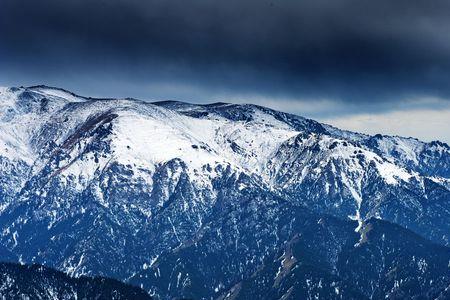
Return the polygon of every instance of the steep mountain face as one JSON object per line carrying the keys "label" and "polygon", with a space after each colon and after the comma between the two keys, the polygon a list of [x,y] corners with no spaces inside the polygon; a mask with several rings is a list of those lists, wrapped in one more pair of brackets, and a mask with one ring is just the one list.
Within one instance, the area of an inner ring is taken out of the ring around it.
{"label": "steep mountain face", "polygon": [[444,297],[450,283],[450,173],[450,146],[440,142],[425,143],[411,138],[371,136],[344,131],[307,119],[257,106],[225,104],[196,105],[171,101],[152,103],[129,99],[94,99],[81,97],[61,89],[39,86],[27,88],[2,88],[0,92],[0,250],[4,261],[37,263],[56,268],[72,276],[101,275],[113,277],[142,287],[156,297],[229,298],[311,298],[344,299],[416,297]]}
{"label": "steep mountain face", "polygon": [[82,299],[91,299],[140,300],[151,299],[145,291],[129,285],[124,284],[116,280],[98,277],[94,278],[85,277],[75,278],[70,277],[63,273],[52,269],[37,265],[25,266],[9,263],[0,263],[0,296],[4,299],[57,299],[61,300]]}
{"label": "steep mountain face", "polygon": [[[335,271],[333,277],[326,259],[320,260],[314,258],[321,255],[311,253],[320,242],[307,235],[298,235],[297,239],[289,241],[281,254],[267,264],[252,277],[242,282],[240,288],[239,298],[246,299],[267,297],[273,299],[277,299],[288,296],[294,299],[304,299],[308,298],[331,299],[335,298],[350,299],[447,299],[450,295],[448,288],[448,261],[449,249],[435,245],[397,226],[390,225],[374,218],[367,223],[367,233],[363,246],[355,247],[350,243],[341,244]],[[328,220],[321,219],[322,224],[327,224]],[[326,246],[319,245],[318,249],[326,249]],[[399,235],[404,235],[402,239],[398,239]],[[358,290],[353,289],[357,286]]]}

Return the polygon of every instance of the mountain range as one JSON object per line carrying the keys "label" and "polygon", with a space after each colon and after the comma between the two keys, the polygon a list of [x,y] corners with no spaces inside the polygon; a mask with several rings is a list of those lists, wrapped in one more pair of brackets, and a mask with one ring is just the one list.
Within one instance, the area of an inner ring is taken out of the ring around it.
{"label": "mountain range", "polygon": [[[174,101],[151,102],[132,99],[98,99],[79,96],[63,89],[44,86],[0,88],[0,255],[3,261],[29,265],[38,264],[64,272],[70,280],[87,276],[107,276],[141,288],[155,299],[189,298],[201,299],[449,299],[450,293],[450,146],[440,141],[425,143],[414,138],[380,135],[372,136],[343,130],[305,118],[255,105],[219,103],[200,105]],[[0,287],[5,286],[5,276],[0,275]]]}

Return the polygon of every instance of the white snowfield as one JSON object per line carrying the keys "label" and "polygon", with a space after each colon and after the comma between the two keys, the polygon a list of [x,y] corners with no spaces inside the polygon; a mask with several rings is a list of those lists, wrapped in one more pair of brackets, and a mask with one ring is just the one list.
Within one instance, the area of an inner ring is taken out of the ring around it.
{"label": "white snowfield", "polygon": [[[324,168],[338,160],[345,164],[346,172],[340,175],[358,204],[362,201],[360,183],[366,172],[369,164],[373,164],[381,177],[391,186],[403,182],[408,182],[413,178],[420,181],[420,175],[403,167],[391,155],[395,150],[403,159],[417,163],[417,153],[423,148],[425,143],[412,139],[395,137],[384,139],[380,148],[382,153],[376,153],[356,142],[368,136],[343,131],[324,125],[329,134],[312,134],[299,145],[294,146],[297,136],[304,132],[259,106],[243,105],[243,109],[251,112],[251,118],[244,120],[232,120],[218,113],[210,112],[200,117],[191,116],[190,112],[205,112],[205,106],[175,102],[171,105],[158,105],[137,100],[123,99],[94,99],[81,97],[60,89],[40,86],[29,88],[0,88],[0,156],[11,162],[21,161],[32,167],[32,173],[39,172],[47,163],[39,157],[43,142],[51,140],[60,146],[88,120],[104,114],[112,114],[112,134],[108,135],[112,151],[110,156],[98,158],[97,163],[92,159],[74,159],[89,143],[89,139],[79,139],[79,146],[71,148],[67,162],[60,170],[61,176],[76,176],[81,190],[95,176],[95,172],[113,161],[133,167],[135,176],[143,178],[151,186],[150,174],[160,165],[177,157],[186,164],[191,180],[201,186],[208,186],[215,175],[215,166],[228,166],[237,172],[242,172],[260,178],[262,183],[273,189],[282,189],[283,185],[277,187],[274,178],[282,172],[281,168],[289,161],[302,160],[291,182],[299,183],[308,176],[319,176]],[[318,156],[308,148],[316,144],[320,149]],[[33,95],[24,99],[18,96],[25,91]],[[216,104],[224,111],[231,104]],[[52,136],[46,135],[49,125],[52,129]],[[444,180],[437,177],[433,180],[437,182]],[[45,97],[45,103],[36,98]],[[441,150],[448,152],[448,147]]]}

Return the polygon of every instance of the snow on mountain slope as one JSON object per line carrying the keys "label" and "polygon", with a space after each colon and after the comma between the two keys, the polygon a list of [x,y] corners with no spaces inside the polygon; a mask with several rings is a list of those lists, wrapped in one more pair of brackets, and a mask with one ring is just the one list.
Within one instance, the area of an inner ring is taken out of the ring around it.
{"label": "snow on mountain slope", "polygon": [[400,159],[413,162],[417,164],[418,162],[418,157],[417,153],[423,149],[424,144],[417,140],[397,137],[393,137],[389,139],[384,139],[383,142],[379,143],[379,147],[378,149],[392,160],[394,161],[393,152],[397,152]]}
{"label": "snow on mountain slope", "polygon": [[[174,110],[130,100],[100,100],[90,101],[63,90],[39,86],[24,92],[3,88],[1,92],[2,100],[2,112],[1,141],[3,145],[2,156],[13,159],[21,159],[30,164],[36,159],[36,153],[47,140],[36,141],[35,132],[41,130],[36,135],[45,137],[46,131],[53,130],[53,142],[60,143],[71,134],[71,130],[79,130],[77,126],[89,118],[106,112],[118,114],[118,118],[114,121],[114,137],[112,141],[115,154],[122,163],[132,163],[139,167],[147,166],[179,157],[198,171],[204,164],[227,163],[254,174],[263,175],[267,168],[267,162],[282,143],[300,133],[295,126],[277,119],[272,115],[254,106],[245,107],[250,111],[251,119],[232,121],[214,111],[206,117],[199,118],[186,116],[186,108],[181,115]],[[421,144],[402,148],[408,159],[416,161],[414,149]],[[385,142],[383,148],[379,147],[386,157],[392,159],[388,154],[392,151]],[[189,112],[198,111],[201,106],[191,106]],[[385,166],[379,171],[396,169],[391,166]],[[47,121],[57,128],[48,129]],[[388,176],[387,180],[391,183],[395,180]],[[226,110],[226,105],[221,105],[220,110]],[[52,114],[58,110],[57,116]],[[24,111],[23,106],[29,108]],[[28,101],[33,103],[23,103]]]}
{"label": "snow on mountain slope", "polygon": [[[87,184],[97,171],[113,161],[132,167],[136,174],[146,177],[148,172],[153,173],[157,165],[178,158],[186,164],[193,180],[206,185],[215,176],[213,171],[217,165],[225,165],[260,178],[264,184],[277,188],[300,183],[307,176],[320,173],[322,168],[334,160],[345,161],[347,172],[360,174],[358,181],[371,164],[387,184],[398,184],[398,179],[408,183],[410,178],[419,176],[416,168],[410,168],[411,164],[417,165],[419,154],[428,145],[413,139],[376,136],[372,139],[362,135],[349,133],[299,117],[252,105],[215,104],[202,106],[170,101],[151,104],[134,100],[98,100],[81,97],[61,89],[38,86],[26,89],[22,88],[2,89],[0,140],[2,147],[1,156],[12,161],[22,161],[33,168],[30,175],[38,173],[48,164],[48,157],[40,155],[52,142],[67,154],[59,164],[58,174],[76,176]],[[85,132],[106,124],[111,126],[107,139],[112,152],[100,157],[93,152],[85,154],[91,159],[77,159],[96,137],[82,137]],[[277,179],[285,170],[288,162],[296,159],[301,154],[300,168],[296,169],[296,175],[283,182],[282,186],[276,184]],[[448,160],[449,147],[442,143],[431,146]],[[346,184],[356,200],[359,183],[353,182]],[[311,153],[305,157],[299,149],[306,149]],[[297,137],[310,133],[314,133],[305,139]],[[288,157],[280,150],[293,152]],[[365,158],[366,164],[360,164],[361,157]],[[344,137],[351,137],[356,140],[348,140]]]}
{"label": "snow on mountain slope", "polygon": [[[200,174],[199,170],[205,165],[227,164],[254,174],[260,173],[267,159],[277,146],[297,132],[285,124],[261,113],[255,113],[255,119],[249,123],[239,122],[233,123],[218,115],[211,118],[199,119],[186,116],[165,108],[130,100],[94,100],[90,101],[61,90],[41,87],[36,87],[23,92],[4,89],[3,115],[18,110],[19,101],[26,101],[24,94],[33,99],[41,98],[38,103],[27,103],[29,110],[18,113],[3,121],[1,139],[4,146],[5,157],[25,160],[29,164],[35,164],[33,169],[36,173],[42,165],[36,162],[39,151],[50,141],[62,145],[67,138],[81,127],[84,121],[106,113],[117,115],[112,123],[114,128],[111,143],[114,153],[114,159],[125,165],[130,164],[138,169],[143,167],[153,169],[156,164],[179,158],[188,164],[190,171]],[[91,176],[95,169],[92,164],[86,165],[85,161],[78,161],[64,169],[64,173],[80,176]],[[46,109],[42,110],[42,103],[46,104]],[[16,133],[12,138],[10,132]]]}
{"label": "snow on mountain slope", "polygon": [[[370,136],[344,131],[304,118],[254,105],[240,105],[221,103],[198,105],[172,101],[150,103],[131,99],[96,99],[81,97],[61,89],[38,86],[27,88],[2,88],[0,92],[0,243],[20,261],[41,263],[77,275],[106,275],[121,279],[131,278],[139,284],[144,282],[134,276],[155,263],[156,258],[194,245],[206,235],[215,236],[212,242],[219,249],[223,235],[228,236],[227,245],[238,251],[240,241],[248,239],[246,259],[229,267],[237,277],[244,276],[247,265],[254,267],[272,255],[279,243],[278,231],[285,232],[287,223],[272,233],[267,225],[279,220],[278,211],[301,208],[319,214],[334,216],[358,232],[359,240],[351,244],[359,247],[365,243],[371,218],[376,218],[397,224],[442,245],[450,245],[450,192],[449,188],[450,152],[449,146],[442,142],[425,143],[413,139],[384,136]],[[251,216],[251,224],[262,238],[253,241],[242,229]],[[215,222],[219,215],[225,224]]]}
{"label": "snow on mountain slope", "polygon": [[64,89],[51,87],[43,86],[35,86],[29,88],[34,92],[38,93],[46,97],[55,98],[59,98],[66,101],[71,102],[82,102],[86,101],[86,98],[77,95]]}
{"label": "snow on mountain slope", "polygon": [[10,90],[6,88],[0,88],[0,96],[2,100],[0,103],[1,125],[0,153],[2,156],[11,160],[17,160],[22,159],[32,164],[32,156],[27,146],[27,124],[30,120],[23,119],[21,125],[17,124],[18,117],[22,115],[20,109],[17,97],[17,94],[10,92]]}
{"label": "snow on mountain slope", "polygon": [[[254,114],[254,119],[248,122],[231,122],[227,119],[219,115],[212,115],[205,118],[193,118],[162,107],[151,107],[154,111],[144,116],[128,112],[120,115],[116,124],[116,138],[113,143],[117,153],[128,148],[128,153],[122,155],[128,159],[133,157],[138,165],[142,166],[149,161],[153,164],[166,161],[175,158],[180,158],[194,171],[200,171],[204,165],[228,164],[237,169],[242,170],[251,174],[260,175],[268,159],[282,142],[299,133],[287,125],[257,111]],[[151,143],[151,148],[147,145]]]}
{"label": "snow on mountain slope", "polygon": [[[180,159],[186,164],[189,178],[200,186],[210,186],[217,166],[230,166],[233,170],[255,176],[272,189],[296,188],[307,177],[320,177],[325,167],[340,161],[343,167],[339,176],[342,182],[359,206],[361,201],[361,181],[366,171],[372,167],[387,184],[396,185],[401,181],[407,183],[413,176],[417,181],[419,174],[408,163],[418,164],[418,154],[427,144],[411,139],[383,137],[376,136],[367,142],[368,137],[343,131],[299,117],[252,105],[237,105],[220,103],[202,106],[171,101],[151,104],[136,100],[88,99],[61,89],[38,86],[29,88],[1,89],[2,122],[0,139],[3,146],[2,156],[10,160],[19,160],[32,167],[29,176],[38,175],[49,163],[48,153],[64,152],[65,156],[60,158],[53,174],[78,178],[77,185],[79,190],[86,189],[97,172],[113,162],[132,168],[135,177],[140,177],[151,187],[151,176],[159,165],[174,159]],[[111,151],[100,156],[89,148],[97,136],[84,136],[89,131],[102,126],[109,126],[109,133],[104,137]],[[445,144],[438,144],[440,153],[448,156],[449,150]],[[49,144],[56,145],[57,150],[48,151]],[[324,189],[329,192],[329,181]]]}

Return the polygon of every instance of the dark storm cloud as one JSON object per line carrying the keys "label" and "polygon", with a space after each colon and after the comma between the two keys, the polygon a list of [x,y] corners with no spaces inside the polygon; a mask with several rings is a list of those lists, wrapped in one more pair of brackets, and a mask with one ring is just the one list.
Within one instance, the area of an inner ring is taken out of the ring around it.
{"label": "dark storm cloud", "polygon": [[[450,73],[450,1],[390,0],[367,1],[361,0],[270,1],[260,0],[195,1],[167,0],[158,1],[112,0],[96,1],[70,0],[62,1],[0,0],[0,65],[1,81],[6,79],[29,82],[66,80],[64,86],[86,89],[89,85],[116,91],[127,86],[131,90],[142,83],[157,82],[191,88],[190,96],[202,97],[201,91],[229,93],[244,93],[295,98],[325,98],[356,102],[375,101],[385,102],[412,96],[431,96],[448,97]],[[145,96],[138,93],[126,92],[132,96]]]}

